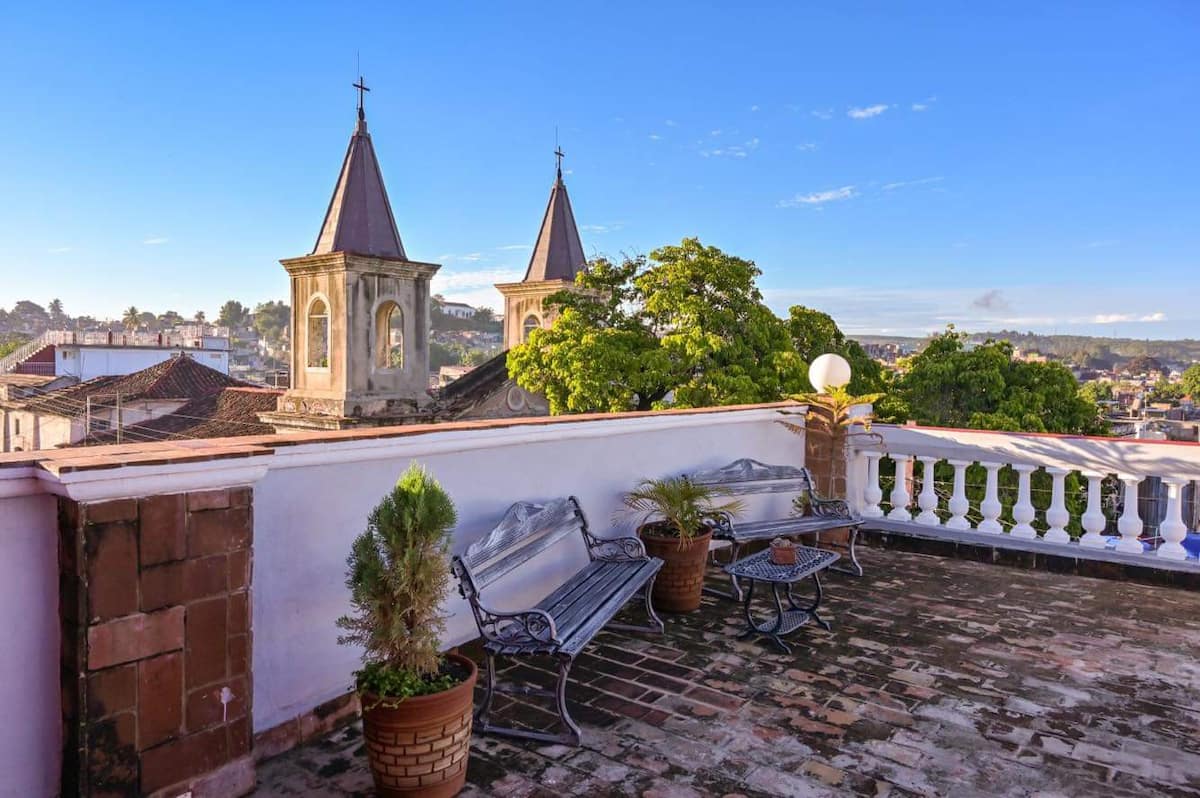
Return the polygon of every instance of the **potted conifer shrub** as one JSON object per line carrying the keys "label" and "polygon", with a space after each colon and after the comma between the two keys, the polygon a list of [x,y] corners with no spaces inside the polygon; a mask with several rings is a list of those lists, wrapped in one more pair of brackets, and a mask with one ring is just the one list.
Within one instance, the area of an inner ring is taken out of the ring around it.
{"label": "potted conifer shrub", "polygon": [[655,608],[670,612],[691,612],[700,606],[707,556],[712,535],[711,521],[720,513],[738,513],[742,507],[740,500],[718,503],[717,499],[727,494],[718,488],[695,484],[684,476],[645,481],[622,499],[629,511],[643,515],[637,531],[649,555],[663,560],[664,564],[654,583],[652,597]]}
{"label": "potted conifer shrub", "polygon": [[346,579],[354,612],[336,621],[345,632],[338,642],[363,646],[363,667],[354,674],[362,710],[364,737],[377,791],[380,796],[422,796],[426,798],[455,795],[464,785],[469,751],[476,665],[464,656],[440,653],[444,621],[440,610],[449,586],[449,534],[457,519],[452,500],[433,477],[414,462],[370,514],[366,528],[353,542]]}

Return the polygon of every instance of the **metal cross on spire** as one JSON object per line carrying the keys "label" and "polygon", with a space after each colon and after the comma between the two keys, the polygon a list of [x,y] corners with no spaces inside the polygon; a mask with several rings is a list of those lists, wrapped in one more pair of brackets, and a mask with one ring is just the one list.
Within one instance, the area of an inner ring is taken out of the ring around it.
{"label": "metal cross on spire", "polygon": [[364,108],[364,92],[371,91],[365,84],[364,78],[360,75],[359,79],[357,83],[352,84],[354,88],[358,89],[358,117],[361,121],[365,119]]}
{"label": "metal cross on spire", "polygon": [[560,146],[556,146],[554,153],[556,157],[556,169],[558,178],[561,179],[562,175],[562,171],[561,166],[562,160],[565,155]]}

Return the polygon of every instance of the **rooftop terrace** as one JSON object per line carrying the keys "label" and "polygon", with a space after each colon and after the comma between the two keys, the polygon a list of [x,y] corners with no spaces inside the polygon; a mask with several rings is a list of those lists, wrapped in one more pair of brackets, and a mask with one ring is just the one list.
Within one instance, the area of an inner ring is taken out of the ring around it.
{"label": "rooftop terrace", "polygon": [[[767,643],[736,639],[743,626],[739,607],[713,597],[694,615],[668,616],[665,638],[605,631],[572,672],[572,712],[585,730],[581,749],[475,736],[466,795],[554,796],[577,795],[714,796],[791,795],[952,796],[1200,795],[1200,594],[1183,590],[1005,567],[891,550],[869,549],[860,554],[867,575],[860,579],[835,574],[825,581],[830,633],[810,625],[797,632],[795,652],[785,656]],[[259,766],[257,796],[344,796],[372,794],[359,728],[352,725]],[[508,704],[506,710],[537,725],[553,722],[539,703]],[[518,665],[520,677],[543,686],[552,684],[552,671]]]}

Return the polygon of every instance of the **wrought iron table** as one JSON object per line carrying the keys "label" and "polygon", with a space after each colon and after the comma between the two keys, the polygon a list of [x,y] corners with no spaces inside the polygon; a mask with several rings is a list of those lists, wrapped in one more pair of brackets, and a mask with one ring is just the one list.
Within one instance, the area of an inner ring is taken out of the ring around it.
{"label": "wrought iron table", "polygon": [[[724,570],[733,578],[750,580],[745,592],[744,613],[749,629],[739,637],[744,638],[757,634],[770,637],[784,653],[791,653],[791,648],[780,637],[789,634],[812,619],[826,630],[831,630],[830,624],[821,618],[817,612],[823,595],[819,574],[840,558],[838,553],[810,547],[796,546],[797,562],[793,565],[777,565],[771,561],[769,548],[724,566]],[[756,582],[770,583],[776,611],[775,616],[761,623],[755,621],[751,607]],[[807,578],[811,578],[815,586],[815,597],[811,605],[801,606],[796,603],[792,586]],[[787,609],[783,604],[780,592],[782,586],[786,586]]]}

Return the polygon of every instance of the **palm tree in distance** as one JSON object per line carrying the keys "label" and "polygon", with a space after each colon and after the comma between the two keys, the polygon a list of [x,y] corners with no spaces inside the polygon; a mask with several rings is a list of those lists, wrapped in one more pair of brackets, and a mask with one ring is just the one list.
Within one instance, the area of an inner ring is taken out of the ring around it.
{"label": "palm tree in distance", "polygon": [[141,323],[140,313],[136,306],[131,306],[124,311],[122,320],[125,327],[131,332],[135,331]]}

